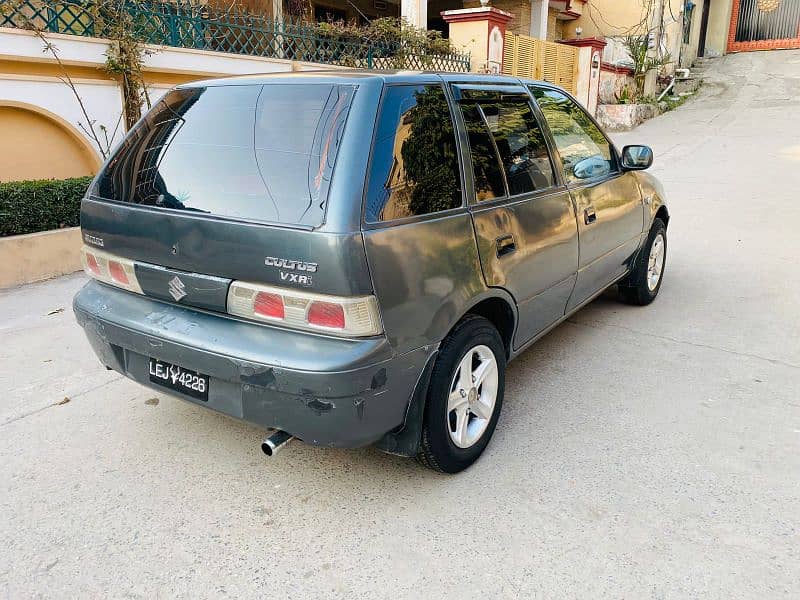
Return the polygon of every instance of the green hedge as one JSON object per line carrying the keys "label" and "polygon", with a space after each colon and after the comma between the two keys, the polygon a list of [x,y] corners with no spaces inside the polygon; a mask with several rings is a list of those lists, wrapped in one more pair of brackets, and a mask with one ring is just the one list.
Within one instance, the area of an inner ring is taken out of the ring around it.
{"label": "green hedge", "polygon": [[60,180],[35,180],[0,183],[0,236],[6,236],[31,233],[79,225],[80,203],[93,177],[80,177]]}

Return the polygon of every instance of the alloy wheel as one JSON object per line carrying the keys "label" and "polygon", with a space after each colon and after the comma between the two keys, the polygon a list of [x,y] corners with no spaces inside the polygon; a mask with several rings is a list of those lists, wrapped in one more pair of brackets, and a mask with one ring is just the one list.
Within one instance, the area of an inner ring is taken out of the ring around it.
{"label": "alloy wheel", "polygon": [[498,388],[498,364],[493,352],[488,346],[480,345],[470,349],[461,360],[453,377],[448,398],[446,420],[451,440],[458,448],[469,448],[477,442],[486,430],[494,412]]}
{"label": "alloy wheel", "polygon": [[659,233],[654,239],[651,247],[648,261],[647,274],[647,285],[650,292],[655,291],[661,278],[665,257],[665,242],[663,234]]}

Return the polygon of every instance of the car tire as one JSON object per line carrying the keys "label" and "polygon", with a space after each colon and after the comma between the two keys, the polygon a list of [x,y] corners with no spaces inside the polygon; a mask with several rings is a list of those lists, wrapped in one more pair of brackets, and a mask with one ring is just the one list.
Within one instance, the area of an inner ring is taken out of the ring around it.
{"label": "car tire", "polygon": [[496,426],[502,408],[506,355],[504,344],[496,328],[486,318],[468,314],[456,326],[441,344],[428,387],[420,445],[416,458],[423,465],[436,471],[451,474],[464,470],[476,461],[488,444]]}
{"label": "car tire", "polygon": [[658,295],[663,279],[664,268],[666,264],[667,244],[666,226],[661,219],[656,218],[652,226],[645,245],[639,254],[633,271],[618,287],[619,296],[622,301],[629,304],[642,306],[650,304]]}

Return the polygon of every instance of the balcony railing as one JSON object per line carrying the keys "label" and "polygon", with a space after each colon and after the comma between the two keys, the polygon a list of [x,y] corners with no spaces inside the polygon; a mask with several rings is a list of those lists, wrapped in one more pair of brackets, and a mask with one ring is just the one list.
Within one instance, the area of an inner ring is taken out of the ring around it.
{"label": "balcony railing", "polygon": [[[132,2],[126,7],[132,33],[136,39],[150,44],[309,62],[362,68],[446,71],[470,71],[470,60],[467,54],[434,54],[414,52],[399,43],[389,43],[327,34],[312,24],[289,20],[275,20],[267,16],[251,13],[239,8],[222,9],[185,0],[166,2],[156,0],[152,2]],[[33,28],[46,32],[91,37],[110,37],[107,29],[89,1],[11,0],[0,7],[0,27]]]}

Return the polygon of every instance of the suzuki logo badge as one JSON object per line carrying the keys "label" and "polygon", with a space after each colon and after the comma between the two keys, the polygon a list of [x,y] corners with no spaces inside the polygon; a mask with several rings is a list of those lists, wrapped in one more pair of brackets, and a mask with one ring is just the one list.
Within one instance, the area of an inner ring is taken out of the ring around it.
{"label": "suzuki logo badge", "polygon": [[179,277],[175,276],[174,278],[169,281],[169,286],[168,286],[170,295],[176,300],[174,301],[179,301],[187,295],[185,285]]}

